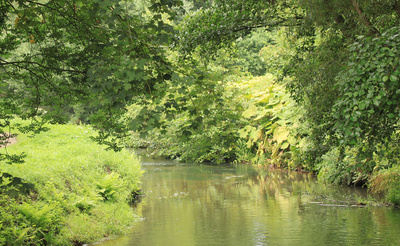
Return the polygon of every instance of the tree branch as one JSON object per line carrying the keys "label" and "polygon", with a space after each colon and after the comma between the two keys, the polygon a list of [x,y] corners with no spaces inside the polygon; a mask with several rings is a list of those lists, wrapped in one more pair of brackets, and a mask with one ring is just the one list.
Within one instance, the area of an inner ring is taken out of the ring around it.
{"label": "tree branch", "polygon": [[69,72],[73,73],[86,74],[86,72],[77,70],[65,69],[50,67],[44,66],[39,63],[35,62],[27,61],[23,61],[9,62],[2,59],[0,59],[0,66],[12,65],[25,64],[31,64],[36,65],[40,67],[45,69],[49,69],[64,72]]}

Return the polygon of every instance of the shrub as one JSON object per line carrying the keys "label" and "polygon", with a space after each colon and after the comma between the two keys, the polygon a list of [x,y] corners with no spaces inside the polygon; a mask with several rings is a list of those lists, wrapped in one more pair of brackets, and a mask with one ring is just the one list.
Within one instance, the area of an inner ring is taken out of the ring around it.
{"label": "shrub", "polygon": [[337,147],[332,149],[321,157],[320,163],[316,165],[316,169],[318,172],[318,179],[322,181],[331,183],[336,184],[343,184],[347,185],[354,184],[364,184],[369,178],[375,166],[375,161],[370,158],[366,158],[363,148],[361,143],[356,147]]}

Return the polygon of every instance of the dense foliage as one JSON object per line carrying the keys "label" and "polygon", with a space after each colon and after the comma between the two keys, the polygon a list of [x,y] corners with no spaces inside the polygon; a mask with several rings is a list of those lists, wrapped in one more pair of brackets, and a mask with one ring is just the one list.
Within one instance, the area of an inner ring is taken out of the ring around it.
{"label": "dense foliage", "polygon": [[399,81],[400,71],[399,67],[400,63],[400,38],[400,29],[398,25],[384,32],[381,36],[374,38],[360,36],[358,41],[351,45],[350,50],[353,54],[349,59],[348,65],[345,70],[340,73],[337,79],[337,84],[340,94],[335,102],[333,115],[337,121],[336,123],[337,131],[341,136],[342,140],[354,144],[360,137],[372,144],[384,141],[391,137],[394,132],[398,129],[398,120],[399,110],[398,105],[400,104],[399,97],[400,92]]}
{"label": "dense foliage", "polygon": [[[183,161],[198,162],[249,162],[318,172],[320,180],[340,184],[363,184],[370,181],[370,190],[387,193],[389,201],[399,203],[398,182],[393,182],[399,174],[398,138],[399,110],[400,0],[363,1],[349,0],[318,1],[290,0],[247,1],[241,0],[178,1],[172,0],[97,0],[83,1],[61,0],[27,1],[0,1],[0,76],[0,147],[10,139],[10,128],[17,127],[21,133],[44,131],[44,123],[86,122],[97,128],[98,136],[93,138],[110,149],[121,150],[123,144],[136,147],[146,147],[154,153]],[[23,163],[26,153],[0,151],[0,161],[8,163]],[[29,126],[14,125],[12,118],[31,119]],[[100,187],[102,198],[112,200],[113,192]],[[109,175],[109,185],[120,177],[115,174]]]}

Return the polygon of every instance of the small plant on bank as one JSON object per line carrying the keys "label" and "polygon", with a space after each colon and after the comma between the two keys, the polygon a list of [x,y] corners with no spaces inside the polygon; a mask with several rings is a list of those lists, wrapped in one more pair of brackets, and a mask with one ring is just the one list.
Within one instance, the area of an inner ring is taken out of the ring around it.
{"label": "small plant on bank", "polygon": [[370,190],[374,193],[383,194],[386,200],[391,203],[398,206],[400,205],[400,166],[396,166],[389,169],[384,169],[379,171],[372,176],[370,183]]}

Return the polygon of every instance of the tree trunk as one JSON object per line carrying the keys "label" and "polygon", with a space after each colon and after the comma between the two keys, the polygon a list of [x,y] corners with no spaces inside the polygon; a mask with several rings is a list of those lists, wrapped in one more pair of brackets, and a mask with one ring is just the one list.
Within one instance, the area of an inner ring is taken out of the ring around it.
{"label": "tree trunk", "polygon": [[359,15],[364,25],[369,29],[372,34],[380,34],[378,30],[374,27],[368,18],[364,15],[363,11],[357,2],[357,0],[351,0],[353,5],[355,9]]}

